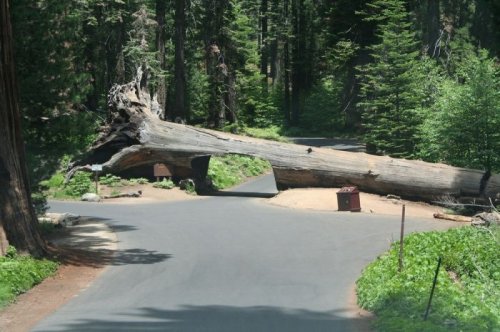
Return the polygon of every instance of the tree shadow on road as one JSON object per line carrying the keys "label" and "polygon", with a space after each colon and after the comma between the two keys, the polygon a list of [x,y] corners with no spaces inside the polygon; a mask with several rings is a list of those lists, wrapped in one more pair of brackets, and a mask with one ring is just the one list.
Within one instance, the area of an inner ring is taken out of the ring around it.
{"label": "tree shadow on road", "polygon": [[[172,257],[171,255],[143,248],[118,249],[116,244],[117,242],[115,238],[109,236],[109,228],[115,233],[135,231],[139,229],[132,225],[117,225],[110,223],[111,221],[106,219],[89,217],[83,217],[81,223],[75,226],[68,227],[53,235],[49,239],[49,244],[51,256],[62,264],[69,265],[98,267],[109,266],[118,266],[134,264],[154,264],[162,262]],[[103,221],[108,221],[108,227],[102,224]]]}
{"label": "tree shadow on road", "polygon": [[187,332],[206,331],[229,332],[263,332],[267,331],[280,332],[297,332],[312,331],[317,332],[330,331],[355,331],[359,332],[370,331],[371,318],[362,316],[354,317],[345,317],[347,309],[328,312],[321,312],[264,306],[248,307],[222,306],[211,305],[213,306],[185,306],[177,310],[168,310],[153,308],[141,308],[135,313],[119,313],[115,319],[88,319],[62,324],[58,327],[69,331],[170,331]]}

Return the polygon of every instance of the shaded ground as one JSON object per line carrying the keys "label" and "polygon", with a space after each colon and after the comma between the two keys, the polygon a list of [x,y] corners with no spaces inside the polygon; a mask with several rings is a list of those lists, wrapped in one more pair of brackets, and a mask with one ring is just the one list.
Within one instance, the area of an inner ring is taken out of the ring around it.
{"label": "shaded ground", "polygon": [[116,236],[105,224],[94,220],[85,220],[79,225],[64,229],[57,232],[49,237],[51,253],[61,264],[55,276],[48,278],[26,293],[19,296],[13,304],[0,311],[0,331],[19,332],[29,331],[36,323],[56,310],[88,287],[93,280],[99,276],[106,266],[110,264],[116,251]]}

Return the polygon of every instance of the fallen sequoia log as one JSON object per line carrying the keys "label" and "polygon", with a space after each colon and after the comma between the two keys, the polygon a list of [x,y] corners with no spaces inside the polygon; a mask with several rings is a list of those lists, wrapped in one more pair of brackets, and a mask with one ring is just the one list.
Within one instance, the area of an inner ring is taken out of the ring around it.
{"label": "fallen sequoia log", "polygon": [[103,164],[103,172],[117,174],[134,168],[148,166],[161,162],[185,171],[185,175],[194,178],[197,184],[202,183],[206,177],[210,156],[232,153],[259,157],[268,160],[272,166],[278,189],[286,189],[292,187],[332,187],[348,185],[358,186],[363,191],[381,194],[393,194],[405,197],[430,201],[445,195],[456,197],[465,196],[483,196],[495,198],[500,191],[500,176],[475,170],[452,167],[442,164],[437,164],[350,152],[263,140],[184,125],[160,120],[150,97],[140,86],[140,76],[136,81],[125,85],[116,85],[111,89],[108,100],[112,118],[108,125],[101,131],[101,135],[85,158],[75,163],[73,168],[68,174],[69,178],[78,169],[88,169],[88,164],[97,163]]}

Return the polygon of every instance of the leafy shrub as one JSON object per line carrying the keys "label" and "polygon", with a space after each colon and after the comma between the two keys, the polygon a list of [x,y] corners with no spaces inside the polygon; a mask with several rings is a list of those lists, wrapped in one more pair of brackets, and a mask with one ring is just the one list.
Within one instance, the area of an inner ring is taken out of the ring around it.
{"label": "leafy shrub", "polygon": [[154,188],[167,189],[171,189],[175,187],[175,185],[172,180],[164,178],[162,181],[156,182],[153,185]]}
{"label": "leafy shrub", "polygon": [[139,184],[141,185],[149,183],[149,180],[145,178],[133,178],[129,180],[129,183],[133,185]]}
{"label": "leafy shrub", "polygon": [[57,263],[43,259],[44,260],[38,260],[28,256],[22,256],[18,255],[14,247],[10,246],[5,257],[0,257],[0,307],[5,305],[14,299],[16,295],[21,294],[40,282],[47,277],[54,274],[57,269]]}
{"label": "leafy shrub", "polygon": [[93,190],[93,185],[90,174],[85,172],[77,171],[67,184],[65,187],[64,192],[67,196],[74,197],[78,197],[84,194]]}
{"label": "leafy shrub", "polygon": [[221,157],[211,157],[208,173],[208,178],[210,178],[213,184],[216,189],[224,189],[238,184],[244,181],[246,178],[263,174],[271,168],[270,164],[266,161],[259,158],[237,155],[226,155]]}
{"label": "leafy shrub", "polygon": [[[464,227],[443,232],[432,232],[409,235],[405,240],[404,270],[398,274],[398,257],[399,243],[394,243],[389,251],[368,266],[357,283],[358,301],[362,307],[375,312],[377,316],[376,327],[382,331],[447,331],[451,330],[484,331],[499,329],[500,305],[499,299],[500,279],[500,265],[498,236],[500,232],[496,229],[490,230]],[[430,315],[427,322],[422,321],[434,275],[437,262],[439,256],[444,260],[440,271]]]}
{"label": "leafy shrub", "polygon": [[43,191],[39,190],[38,190],[31,193],[32,202],[35,210],[36,215],[39,216],[43,215],[48,210],[47,201],[47,196]]}
{"label": "leafy shrub", "polygon": [[118,176],[116,176],[111,174],[107,174],[105,175],[100,177],[99,179],[99,183],[103,185],[106,185],[111,187],[118,186],[122,185],[122,179]]}
{"label": "leafy shrub", "polygon": [[64,175],[60,172],[57,172],[48,179],[40,182],[40,185],[49,189],[51,189],[62,188],[64,184],[65,179]]}

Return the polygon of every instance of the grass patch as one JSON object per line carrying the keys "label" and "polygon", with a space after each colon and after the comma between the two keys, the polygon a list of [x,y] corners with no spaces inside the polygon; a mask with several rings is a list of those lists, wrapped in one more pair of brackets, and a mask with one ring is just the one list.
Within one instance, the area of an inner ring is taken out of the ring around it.
{"label": "grass patch", "polygon": [[154,188],[167,189],[171,189],[175,187],[175,185],[173,181],[169,179],[164,178],[162,181],[155,182],[153,185]]}
{"label": "grass patch", "polygon": [[241,128],[243,134],[251,137],[270,140],[281,142],[289,142],[289,140],[281,134],[283,128],[276,126],[271,126],[266,128],[257,128],[245,127]]}
{"label": "grass patch", "polygon": [[[358,302],[362,307],[377,314],[376,328],[381,331],[499,331],[500,303],[500,260],[499,231],[498,227],[490,229],[467,227],[462,227],[444,232],[432,232],[409,235],[405,240],[405,263],[403,273],[397,273],[399,243],[394,243],[389,251],[370,264],[357,282]],[[423,316],[428,300],[437,262],[439,255],[443,260],[428,321],[423,322]]]}
{"label": "grass patch", "polygon": [[271,165],[266,161],[262,159],[248,156],[236,155],[226,155],[221,157],[215,156],[211,156],[208,173],[208,178],[210,178],[215,188],[220,190],[234,186],[243,182],[249,177],[257,176],[266,172],[271,169]]}
{"label": "grass patch", "polygon": [[16,296],[25,292],[49,276],[53,275],[57,271],[58,264],[54,262],[45,259],[41,260],[35,259],[29,256],[18,255],[14,247],[9,247],[7,255],[4,257],[0,257],[0,307],[3,307],[15,299]]}

